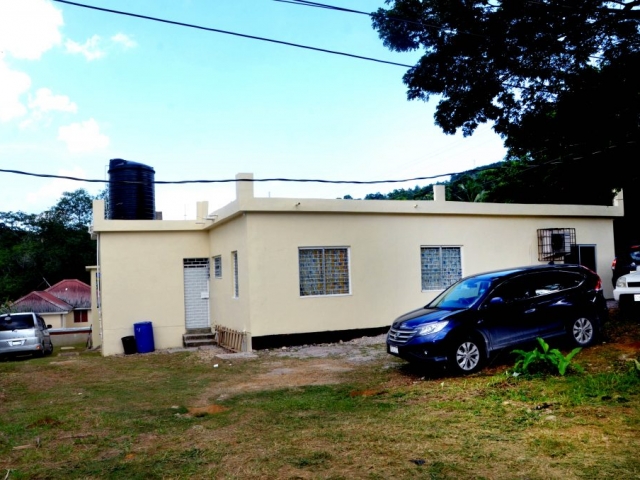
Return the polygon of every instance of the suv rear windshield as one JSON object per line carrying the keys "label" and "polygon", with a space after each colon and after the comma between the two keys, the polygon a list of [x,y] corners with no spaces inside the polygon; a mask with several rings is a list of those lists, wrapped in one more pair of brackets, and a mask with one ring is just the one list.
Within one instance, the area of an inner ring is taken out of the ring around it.
{"label": "suv rear windshield", "polygon": [[0,317],[0,331],[7,331],[25,329],[29,329],[34,328],[34,321],[32,315],[18,314],[4,317]]}

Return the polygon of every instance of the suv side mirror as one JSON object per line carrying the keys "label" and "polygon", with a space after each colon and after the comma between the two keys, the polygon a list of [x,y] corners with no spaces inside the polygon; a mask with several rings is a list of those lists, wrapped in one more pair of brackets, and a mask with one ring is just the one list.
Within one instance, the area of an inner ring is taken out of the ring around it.
{"label": "suv side mirror", "polygon": [[504,305],[505,303],[504,299],[501,297],[494,297],[489,300],[488,305],[493,307],[501,305]]}
{"label": "suv side mirror", "polygon": [[46,327],[47,329],[51,329],[52,327],[52,325],[51,324],[47,324]]}

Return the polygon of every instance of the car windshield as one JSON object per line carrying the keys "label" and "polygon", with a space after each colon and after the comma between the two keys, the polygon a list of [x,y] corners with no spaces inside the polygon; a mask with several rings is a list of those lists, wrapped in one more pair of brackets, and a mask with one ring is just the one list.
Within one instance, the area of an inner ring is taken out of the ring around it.
{"label": "car windshield", "polygon": [[451,286],[435,299],[427,305],[427,308],[452,309],[466,309],[474,305],[485,296],[491,285],[490,281],[486,279],[470,278],[459,282]]}
{"label": "car windshield", "polygon": [[0,317],[0,331],[8,331],[24,329],[29,329],[34,328],[34,323],[32,315],[26,315],[13,315],[4,317]]}

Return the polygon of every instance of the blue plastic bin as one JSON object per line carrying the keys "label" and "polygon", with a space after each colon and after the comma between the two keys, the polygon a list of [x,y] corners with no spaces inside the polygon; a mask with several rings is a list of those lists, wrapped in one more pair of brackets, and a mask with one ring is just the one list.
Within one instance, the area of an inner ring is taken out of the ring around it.
{"label": "blue plastic bin", "polygon": [[134,334],[138,353],[144,353],[153,352],[155,349],[154,343],[152,322],[148,321],[134,323]]}

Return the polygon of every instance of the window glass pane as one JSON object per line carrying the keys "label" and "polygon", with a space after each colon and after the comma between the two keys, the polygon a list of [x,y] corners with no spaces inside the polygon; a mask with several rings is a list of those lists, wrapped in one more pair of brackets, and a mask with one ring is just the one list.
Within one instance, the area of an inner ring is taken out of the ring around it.
{"label": "window glass pane", "polygon": [[441,278],[440,269],[440,249],[436,247],[423,247],[421,250],[422,290],[434,290],[441,288],[440,276]]}
{"label": "window glass pane", "polygon": [[446,288],[456,282],[462,277],[461,259],[460,247],[421,247],[421,270],[422,290],[441,290]]}
{"label": "window glass pane", "polygon": [[348,256],[347,249],[325,249],[325,273],[326,289],[325,294],[329,295],[342,294],[349,294],[349,275]]}
{"label": "window glass pane", "polygon": [[350,294],[349,267],[349,256],[347,248],[318,248],[314,249],[299,249],[300,296],[337,295]]}
{"label": "window glass pane", "polygon": [[221,258],[220,256],[216,256],[215,258],[214,256],[214,277],[217,278],[222,278],[221,263]]}
{"label": "window glass pane", "polygon": [[462,276],[460,247],[442,247],[442,288],[446,288],[459,280]]}
{"label": "window glass pane", "polygon": [[234,275],[234,297],[237,298],[239,297],[239,288],[238,267],[238,258],[237,251],[233,251],[235,252],[232,252]]}
{"label": "window glass pane", "polygon": [[324,294],[324,280],[323,253],[322,249],[301,249],[299,252],[300,290],[300,296],[320,295]]}

